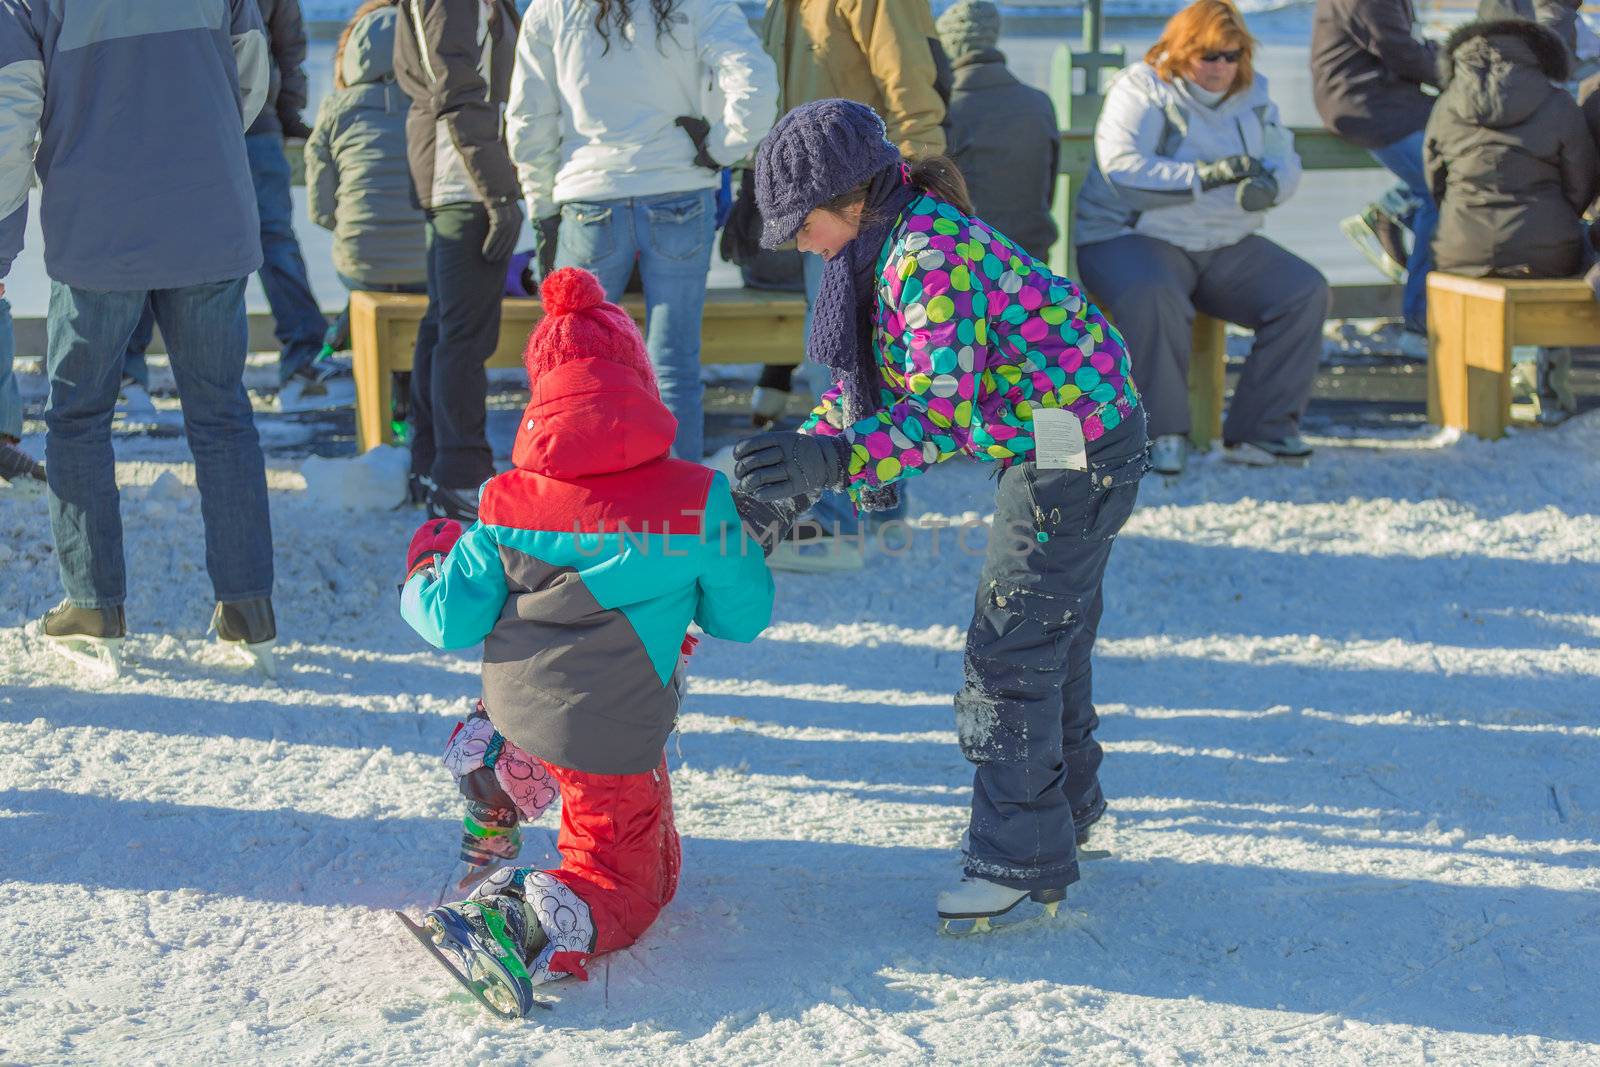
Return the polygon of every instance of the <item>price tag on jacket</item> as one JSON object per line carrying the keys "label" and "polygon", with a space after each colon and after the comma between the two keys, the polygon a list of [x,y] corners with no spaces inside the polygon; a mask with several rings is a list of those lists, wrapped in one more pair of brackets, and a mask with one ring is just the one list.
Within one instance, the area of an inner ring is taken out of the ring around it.
{"label": "price tag on jacket", "polygon": [[1032,414],[1035,443],[1035,465],[1040,470],[1087,470],[1086,448],[1081,424],[1076,415],[1069,410],[1058,408],[1047,408],[1035,405]]}

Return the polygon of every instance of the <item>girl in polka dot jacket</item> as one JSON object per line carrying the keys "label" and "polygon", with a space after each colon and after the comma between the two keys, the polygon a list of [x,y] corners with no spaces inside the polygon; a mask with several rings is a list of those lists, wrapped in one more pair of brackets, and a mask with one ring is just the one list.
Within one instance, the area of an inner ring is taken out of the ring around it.
{"label": "girl in polka dot jacket", "polygon": [[1122,338],[1080,291],[971,213],[963,180],[947,159],[904,164],[871,109],[845,100],[822,100],[796,109],[781,119],[757,154],[756,187],[768,247],[792,241],[827,260],[807,348],[837,382],[798,432],[761,433],[734,450],[741,489],[765,500],[787,500],[842,486],[866,510],[893,506],[897,483],[958,454],[997,464],[994,524],[966,648],[965,683],[954,699],[960,745],[976,769],[963,879],[937,899],[940,916],[981,925],[1028,897],[1052,910],[1078,875],[1078,848],[1107,806],[1096,777],[1101,758],[1090,686],[1090,656],[1102,610],[1102,579],[1114,537],[1132,512],[1140,478],[1148,467],[1145,420]]}

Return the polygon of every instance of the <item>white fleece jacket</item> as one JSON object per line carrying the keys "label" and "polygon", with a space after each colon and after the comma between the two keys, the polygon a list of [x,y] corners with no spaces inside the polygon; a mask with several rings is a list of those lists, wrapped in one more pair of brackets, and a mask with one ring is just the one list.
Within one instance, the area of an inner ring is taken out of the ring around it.
{"label": "white fleece jacket", "polygon": [[632,2],[634,20],[626,34],[608,26],[609,48],[595,26],[596,5],[589,0],[534,0],[522,20],[507,114],[509,148],[532,219],[553,216],[561,203],[638,197],[711,188],[719,183],[718,173],[694,163],[696,152],[689,136],[674,123],[679,116],[702,117],[709,123],[708,154],[724,167],[749,155],[775,122],[778,94],[775,69],[734,0],[677,0],[669,29],[658,36],[648,0]]}
{"label": "white fleece jacket", "polygon": [[1269,96],[1267,79],[1257,72],[1250,86],[1213,107],[1205,104],[1185,80],[1164,81],[1148,63],[1140,62],[1118,73],[1110,86],[1095,131],[1095,162],[1078,201],[1073,237],[1080,246],[1134,233],[1160,239],[1190,251],[1204,251],[1232,245],[1262,226],[1266,212],[1246,212],[1237,205],[1234,184],[1202,192],[1196,165],[1241,153],[1257,157],[1278,182],[1280,205],[1296,191],[1302,170],[1290,131],[1281,124],[1278,109]]}

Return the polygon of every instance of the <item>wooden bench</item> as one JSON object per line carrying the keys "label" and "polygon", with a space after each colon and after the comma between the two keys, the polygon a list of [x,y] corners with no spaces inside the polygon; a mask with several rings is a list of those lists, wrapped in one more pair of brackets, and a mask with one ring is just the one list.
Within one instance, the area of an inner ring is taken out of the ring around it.
{"label": "wooden bench", "polygon": [[1509,279],[1471,278],[1436,272],[1428,277],[1428,419],[1434,425],[1457,428],[1490,439],[1502,437],[1510,420],[1512,347],[1519,345],[1563,346],[1600,344],[1600,306],[1587,284],[1580,279]]}
{"label": "wooden bench", "polygon": [[[358,453],[390,441],[391,373],[411,369],[416,336],[428,302],[423,295],[354,292],[351,297],[351,338],[356,394],[356,432]],[[803,359],[805,302],[803,295],[742,289],[709,289],[703,317],[701,363],[798,365]],[[499,343],[487,367],[518,367],[530,332],[543,314],[537,299],[508,298],[503,301]],[[645,312],[642,296],[628,295],[621,303],[643,330]]]}

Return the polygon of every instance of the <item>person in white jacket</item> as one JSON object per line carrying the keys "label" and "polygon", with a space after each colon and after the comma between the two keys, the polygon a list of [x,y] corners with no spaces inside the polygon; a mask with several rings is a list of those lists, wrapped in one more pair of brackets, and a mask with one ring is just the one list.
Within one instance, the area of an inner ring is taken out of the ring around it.
{"label": "person in white jacket", "polygon": [[507,115],[508,143],[531,218],[538,220],[541,240],[549,240],[559,214],[556,267],[579,266],[598,275],[610,300],[619,299],[637,260],[647,307],[646,340],[662,398],[679,422],[673,454],[698,463],[703,455],[703,404],[699,359],[701,322],[714,230],[714,194],[723,168],[750,154],[775,121],[778,97],[775,69],[734,0],[654,0],[637,13],[628,0],[533,0],[522,21]]}
{"label": "person in white jacket", "polygon": [[1269,210],[1293,195],[1302,172],[1290,133],[1281,124],[1265,78],[1251,70],[1252,41],[1236,8],[1225,0],[1198,0],[1173,17],[1144,59],[1115,76],[1095,129],[1095,164],[1085,182],[1074,221],[1080,277],[1096,302],[1108,311],[1127,342],[1148,415],[1154,469],[1171,476],[1183,471],[1190,420],[1187,383],[1192,321],[1197,311],[1254,329],[1254,344],[1230,404],[1223,432],[1226,458],[1253,465],[1306,461],[1312,453],[1297,430],[1314,381],[1329,298],[1327,281],[1315,267],[1256,233]]}

